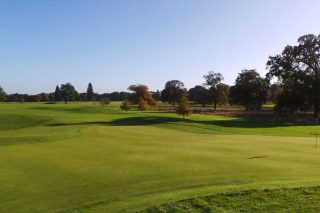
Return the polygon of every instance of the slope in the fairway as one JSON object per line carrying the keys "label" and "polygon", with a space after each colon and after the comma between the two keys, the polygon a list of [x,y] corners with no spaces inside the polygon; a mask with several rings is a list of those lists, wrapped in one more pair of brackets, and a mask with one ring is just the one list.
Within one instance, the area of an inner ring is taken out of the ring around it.
{"label": "slope in the fairway", "polygon": [[17,129],[21,128],[30,127],[42,124],[45,122],[50,120],[48,117],[32,115],[32,116],[27,115],[15,114],[8,114],[0,113],[0,131],[4,130]]}
{"label": "slope in the fairway", "polygon": [[[50,106],[41,104],[19,105],[14,109],[10,104],[10,113],[32,116],[47,116],[50,120],[27,128],[11,129],[0,131],[0,137],[15,138],[17,142],[0,147],[0,212],[42,212],[46,211],[117,212],[134,211],[161,204],[199,196],[253,189],[300,186],[318,185],[320,180],[320,171],[318,167],[320,160],[319,150],[314,149],[314,137],[269,136],[273,135],[287,135],[299,128],[303,136],[312,135],[315,127],[309,126],[279,126],[265,128],[261,125],[256,132],[248,123],[246,127],[219,125],[224,120],[227,124],[232,118],[198,115],[193,115],[186,121],[171,113],[131,111],[127,113],[119,110],[119,104],[114,104],[107,107],[94,107],[87,103]],[[35,137],[42,136],[41,141],[33,143],[19,143],[19,137]],[[75,110],[84,107],[85,110]],[[0,107],[6,108],[5,104]]]}

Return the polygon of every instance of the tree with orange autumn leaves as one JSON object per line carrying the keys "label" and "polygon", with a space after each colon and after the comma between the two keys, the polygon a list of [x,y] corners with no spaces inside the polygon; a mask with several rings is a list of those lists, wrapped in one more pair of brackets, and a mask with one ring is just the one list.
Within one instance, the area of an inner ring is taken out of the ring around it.
{"label": "tree with orange autumn leaves", "polygon": [[140,84],[136,85],[132,85],[127,89],[135,93],[131,101],[135,104],[139,105],[138,106],[137,108],[142,111],[146,110],[148,106],[157,106],[157,104],[156,102],[149,91],[147,86],[145,85]]}

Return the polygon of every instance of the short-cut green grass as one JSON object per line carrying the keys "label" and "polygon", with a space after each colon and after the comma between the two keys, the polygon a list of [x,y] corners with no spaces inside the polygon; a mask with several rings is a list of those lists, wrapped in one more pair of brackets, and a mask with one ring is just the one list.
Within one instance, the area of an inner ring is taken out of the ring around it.
{"label": "short-cut green grass", "polygon": [[316,126],[304,126],[273,119],[241,119],[218,116],[194,114],[184,119],[172,113],[158,112],[121,111],[117,102],[105,107],[88,103],[53,104],[33,103],[0,103],[0,212],[133,212],[165,204],[199,197],[230,193],[239,193],[243,191],[299,187],[308,187],[320,185],[320,149],[315,149],[315,135],[318,131]]}

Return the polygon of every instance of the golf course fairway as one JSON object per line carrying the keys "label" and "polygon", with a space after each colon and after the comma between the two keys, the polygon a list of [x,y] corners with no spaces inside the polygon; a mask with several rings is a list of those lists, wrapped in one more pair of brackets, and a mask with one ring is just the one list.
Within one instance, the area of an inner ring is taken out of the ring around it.
{"label": "golf course fairway", "polygon": [[[308,187],[316,187],[320,185],[320,149],[315,149],[315,136],[318,127],[291,124],[277,120],[265,119],[260,120],[196,114],[183,118],[173,113],[151,111],[143,112],[134,110],[126,112],[120,110],[118,102],[104,107],[89,102],[85,103],[54,104],[34,103],[0,103],[0,212],[134,212],[162,205],[205,196],[213,196],[218,194],[239,193],[252,190],[274,190]],[[314,199],[319,199],[320,195],[318,187],[318,194]]]}

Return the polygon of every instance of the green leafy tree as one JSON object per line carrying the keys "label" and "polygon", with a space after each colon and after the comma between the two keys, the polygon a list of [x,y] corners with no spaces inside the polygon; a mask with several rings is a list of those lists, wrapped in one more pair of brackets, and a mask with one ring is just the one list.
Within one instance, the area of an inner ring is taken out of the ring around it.
{"label": "green leafy tree", "polygon": [[[281,54],[269,58],[267,65],[269,71],[267,75],[268,78],[277,77],[283,89],[283,93],[281,95],[281,100],[276,108],[286,107],[287,108],[291,108],[292,110],[313,108],[314,117],[318,117],[320,109],[320,35],[309,34],[300,37],[296,46],[287,45]],[[295,99],[291,97],[295,95]],[[284,100],[288,101],[286,104]]]}
{"label": "green leafy tree", "polygon": [[212,101],[214,105],[214,110],[216,110],[219,98],[219,92],[217,88],[217,85],[223,81],[224,79],[222,74],[220,73],[216,73],[212,71],[211,70],[208,74],[203,76],[205,80],[205,81],[204,85],[208,87],[210,92],[210,96]]}
{"label": "green leafy tree", "polygon": [[61,101],[61,91],[58,85],[57,84],[54,95],[54,100],[57,101]]}
{"label": "green leafy tree", "polygon": [[198,85],[194,87],[190,89],[189,88],[188,94],[189,92],[190,101],[194,102],[192,103],[201,104],[203,106],[209,104],[210,100],[209,90],[202,86]]}
{"label": "green leafy tree", "polygon": [[277,104],[278,100],[278,99],[283,93],[283,88],[281,84],[277,83],[273,83],[270,87],[268,91],[268,93],[267,102],[274,103],[272,104]]}
{"label": "green leafy tree", "polygon": [[79,93],[75,90],[74,86],[70,83],[65,83],[67,84],[62,84],[60,88],[61,92],[62,99],[64,100],[65,104],[67,104],[67,102],[72,101],[73,101],[78,97]]}
{"label": "green leafy tree", "polygon": [[184,89],[184,83],[178,80],[172,80],[167,82],[166,82],[164,90],[161,93],[161,98],[162,102],[167,102],[173,106],[175,106],[176,103],[179,102],[182,93]]}
{"label": "green leafy tree", "polygon": [[3,102],[7,100],[7,96],[6,98],[7,95],[1,86],[0,87],[0,102]]}
{"label": "green leafy tree", "polygon": [[190,115],[192,111],[191,110],[190,106],[189,105],[189,101],[187,92],[182,92],[181,97],[179,101],[178,105],[176,109],[176,113],[183,116],[184,119],[185,117],[186,116]]}
{"label": "green leafy tree", "polygon": [[93,101],[94,99],[95,93],[94,95],[93,87],[91,83],[89,83],[87,89],[87,95],[86,93],[87,97],[88,102],[89,101]]}
{"label": "green leafy tree", "polygon": [[229,101],[230,87],[229,85],[223,83],[219,83],[219,85],[218,83],[216,87],[217,93],[217,103],[221,105],[226,105],[230,102]]}
{"label": "green leafy tree", "polygon": [[230,100],[232,104],[237,104],[241,105],[245,107],[246,111],[253,110],[260,110],[262,106],[266,101],[268,90],[269,84],[267,80],[263,78],[254,70],[243,70],[238,76],[236,80],[235,85],[230,88]]}
{"label": "green leafy tree", "polygon": [[129,99],[125,99],[121,104],[120,107],[121,109],[127,111],[131,109],[131,106],[129,101],[127,100]]}

